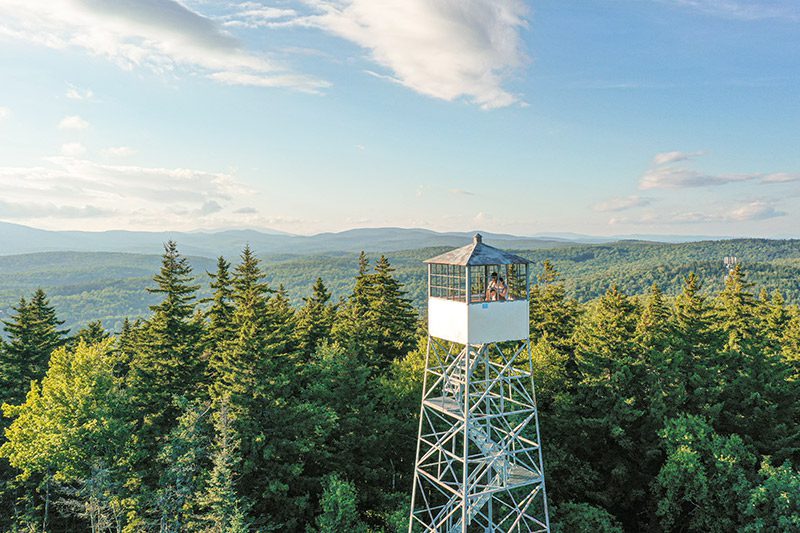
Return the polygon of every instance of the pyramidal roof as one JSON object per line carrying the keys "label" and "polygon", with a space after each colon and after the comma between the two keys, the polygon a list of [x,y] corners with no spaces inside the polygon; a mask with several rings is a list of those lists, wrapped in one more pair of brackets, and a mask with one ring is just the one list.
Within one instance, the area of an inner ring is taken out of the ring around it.
{"label": "pyramidal roof", "polygon": [[488,265],[523,264],[527,264],[531,261],[517,255],[509,253],[483,243],[481,234],[477,233],[473,238],[472,244],[453,250],[424,261],[425,263],[434,264],[441,264],[465,266]]}

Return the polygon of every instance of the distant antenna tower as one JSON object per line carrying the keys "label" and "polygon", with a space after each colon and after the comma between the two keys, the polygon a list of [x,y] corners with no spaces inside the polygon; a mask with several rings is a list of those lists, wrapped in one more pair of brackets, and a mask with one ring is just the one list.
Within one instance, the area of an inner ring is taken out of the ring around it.
{"label": "distant antenna tower", "polygon": [[723,262],[726,269],[726,277],[730,275],[735,268],[740,262],[736,256],[725,256]]}

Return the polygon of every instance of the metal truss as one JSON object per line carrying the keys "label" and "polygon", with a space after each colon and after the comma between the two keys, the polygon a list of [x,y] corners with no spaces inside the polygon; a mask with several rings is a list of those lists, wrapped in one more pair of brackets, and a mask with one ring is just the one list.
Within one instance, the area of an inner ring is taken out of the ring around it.
{"label": "metal truss", "polygon": [[491,532],[550,532],[549,522],[529,341],[513,342],[511,348],[494,343],[478,345],[458,345],[429,336],[422,399],[409,532]]}

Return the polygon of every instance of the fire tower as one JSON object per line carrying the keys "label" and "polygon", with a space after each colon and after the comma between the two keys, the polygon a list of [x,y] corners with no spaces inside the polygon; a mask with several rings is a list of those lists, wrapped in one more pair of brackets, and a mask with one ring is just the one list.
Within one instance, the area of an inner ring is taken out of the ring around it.
{"label": "fire tower", "polygon": [[529,260],[484,244],[478,233],[471,244],[425,261],[428,266],[428,341],[415,466],[409,532],[550,532],[529,339]]}

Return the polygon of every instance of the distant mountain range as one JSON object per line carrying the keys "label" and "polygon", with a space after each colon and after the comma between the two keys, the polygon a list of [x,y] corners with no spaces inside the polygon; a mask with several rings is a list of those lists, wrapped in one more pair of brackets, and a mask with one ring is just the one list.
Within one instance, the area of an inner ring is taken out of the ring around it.
{"label": "distant mountain range", "polygon": [[[211,257],[219,255],[234,256],[247,244],[260,254],[311,254],[350,253],[362,250],[377,252],[408,250],[431,247],[457,247],[467,244],[475,232],[439,232],[416,228],[373,228],[355,229],[334,233],[322,233],[310,236],[295,235],[273,231],[240,229],[211,232],[196,231],[182,232],[105,231],[101,232],[44,230],[0,221],[0,255],[61,251],[151,253],[158,253],[163,243],[171,239],[177,241],[182,254]],[[635,235],[600,237],[568,233],[540,234],[533,236],[518,236],[481,231],[487,242],[500,247],[531,250],[553,248],[579,243],[588,244],[605,243],[623,240],[642,240],[660,242],[690,242],[715,239],[720,237],[657,235]]]}

